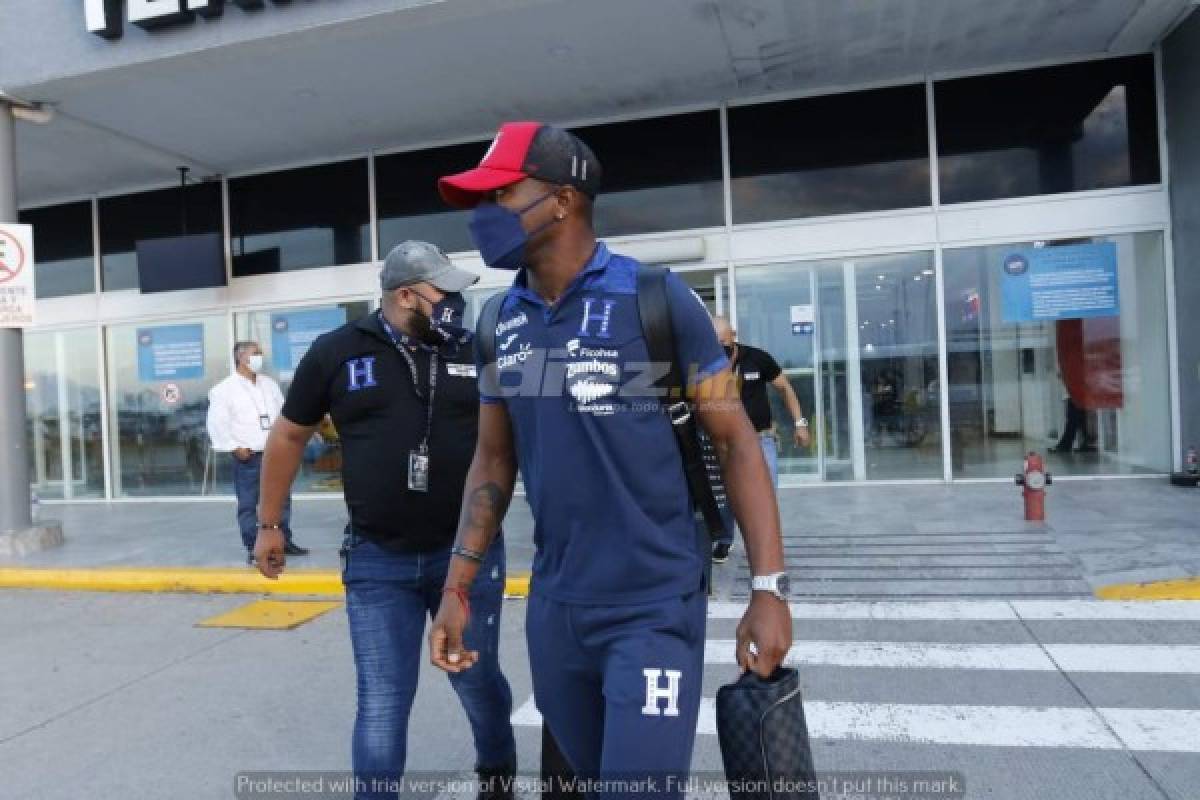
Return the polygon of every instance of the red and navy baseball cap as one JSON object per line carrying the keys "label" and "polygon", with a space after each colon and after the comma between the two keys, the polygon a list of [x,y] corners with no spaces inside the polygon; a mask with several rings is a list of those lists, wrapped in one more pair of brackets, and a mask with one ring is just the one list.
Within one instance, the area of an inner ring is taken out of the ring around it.
{"label": "red and navy baseball cap", "polygon": [[478,167],[453,175],[440,178],[438,183],[440,194],[447,203],[458,208],[473,208],[483,199],[486,193],[531,177],[554,184],[571,186],[594,198],[598,192],[602,175],[601,167],[593,152],[583,141],[568,131],[537,122],[510,122],[502,125]]}

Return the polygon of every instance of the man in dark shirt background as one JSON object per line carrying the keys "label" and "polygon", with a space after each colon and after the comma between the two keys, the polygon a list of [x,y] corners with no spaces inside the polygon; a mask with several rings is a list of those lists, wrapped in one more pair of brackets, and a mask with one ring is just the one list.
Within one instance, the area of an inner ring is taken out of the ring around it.
{"label": "man in dark shirt background", "polygon": [[[739,383],[742,402],[752,425],[758,433],[773,485],[778,487],[778,436],[774,427],[770,402],[767,392],[768,384],[781,392],[793,422],[792,439],[798,447],[807,448],[811,440],[808,421],[804,416],[798,399],[790,383],[773,357],[767,351],[736,341],[736,333],[726,318],[718,316],[713,319],[718,339],[732,363],[733,371]],[[726,562],[732,545],[734,525],[727,518],[724,536],[717,541],[713,550],[713,562],[718,563]]]}
{"label": "man in dark shirt background", "polygon": [[[380,277],[383,298],[380,311],[319,337],[298,365],[282,414],[271,433],[264,456],[256,556],[262,574],[275,579],[284,567],[284,542],[280,529],[284,498],[301,461],[304,447],[326,413],[330,414],[342,441],[344,493],[350,516],[341,551],[347,613],[356,666],[358,706],[352,748],[357,798],[394,798],[405,767],[407,722],[415,695],[425,620],[439,611],[467,473],[474,452],[479,404],[472,336],[460,327],[464,302],[460,292],[479,278],[455,267],[434,245],[410,241],[398,245],[387,257]],[[500,616],[505,575],[504,542],[499,536],[479,558],[479,577],[469,593],[454,599],[470,608],[466,639],[480,655],[479,668],[449,677],[471,723],[481,779],[481,797],[511,796],[511,784],[503,779],[515,774],[515,742],[510,722],[512,694],[498,663]]]}

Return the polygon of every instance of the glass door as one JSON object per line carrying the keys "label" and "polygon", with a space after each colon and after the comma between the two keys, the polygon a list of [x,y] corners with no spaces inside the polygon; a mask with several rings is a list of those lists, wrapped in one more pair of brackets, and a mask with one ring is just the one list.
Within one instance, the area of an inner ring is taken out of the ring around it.
{"label": "glass door", "polygon": [[828,399],[816,389],[826,381],[819,347],[821,319],[817,308],[818,284],[815,270],[800,264],[742,268],[737,271],[738,312],[734,336],[738,342],[765,351],[777,363],[797,397],[803,414],[810,419],[811,438],[807,447],[795,442],[794,423],[783,393],[773,386],[767,388],[773,427],[778,440],[778,464],[781,485],[823,479],[827,455],[834,443],[830,438],[831,426],[840,427],[843,422],[835,405],[830,409]]}
{"label": "glass door", "polygon": [[104,496],[101,425],[101,407],[97,331],[92,328],[65,331],[25,333],[25,386],[27,406],[27,434],[32,487],[41,498],[69,499]]}
{"label": "glass door", "polygon": [[812,444],[804,449],[791,437],[791,420],[781,391],[769,390],[775,427],[780,435],[780,473],[782,485],[809,480],[850,481],[933,478],[942,476],[935,288],[932,253],[915,253],[842,260],[746,267],[737,271],[738,341],[766,350],[782,368],[811,422]]}

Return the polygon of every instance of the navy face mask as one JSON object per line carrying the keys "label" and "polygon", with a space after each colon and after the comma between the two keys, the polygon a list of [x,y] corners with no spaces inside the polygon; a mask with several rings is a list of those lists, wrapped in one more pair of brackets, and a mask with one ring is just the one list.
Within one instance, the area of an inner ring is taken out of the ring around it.
{"label": "navy face mask", "polygon": [[416,324],[418,338],[427,344],[438,344],[450,338],[446,331],[447,327],[461,327],[466,304],[464,296],[459,292],[445,293],[442,299],[435,303],[420,292],[415,292],[432,306],[432,316],[427,316],[417,308],[412,311],[420,319]]}
{"label": "navy face mask", "polygon": [[463,320],[466,304],[465,297],[460,293],[454,292],[445,294],[441,301],[433,304],[433,313],[431,320],[434,326],[443,325],[450,325],[461,326]]}
{"label": "navy face mask", "polygon": [[469,225],[471,236],[487,266],[499,269],[516,270],[522,266],[525,247],[531,237],[558,221],[554,219],[532,232],[526,232],[521,223],[522,216],[555,193],[552,190],[518,211],[513,211],[493,202],[481,203],[475,207]]}

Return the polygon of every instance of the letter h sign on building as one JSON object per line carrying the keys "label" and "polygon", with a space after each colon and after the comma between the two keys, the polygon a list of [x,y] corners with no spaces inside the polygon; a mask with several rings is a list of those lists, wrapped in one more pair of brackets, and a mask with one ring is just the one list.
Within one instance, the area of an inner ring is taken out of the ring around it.
{"label": "letter h sign on building", "polygon": [[[192,22],[197,15],[207,18],[219,17],[223,13],[226,0],[84,0],[85,21],[88,31],[109,39],[119,39],[123,32],[122,6],[127,5],[128,21],[146,30],[182,23]],[[268,0],[228,0],[246,12],[264,9]],[[291,0],[270,0],[276,5],[287,5]]]}

